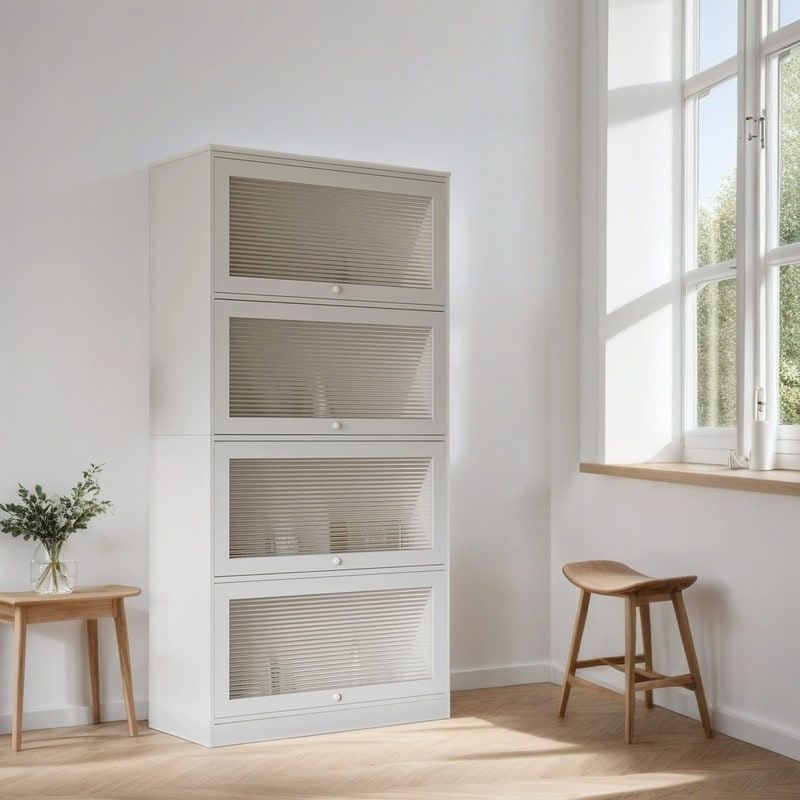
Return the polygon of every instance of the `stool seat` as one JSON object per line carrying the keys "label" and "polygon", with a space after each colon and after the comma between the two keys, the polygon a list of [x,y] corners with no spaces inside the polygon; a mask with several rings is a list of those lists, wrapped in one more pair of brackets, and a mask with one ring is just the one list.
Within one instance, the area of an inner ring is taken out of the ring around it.
{"label": "stool seat", "polygon": [[656,578],[645,575],[620,562],[604,560],[592,560],[594,561],[573,562],[563,566],[563,573],[569,581],[584,591],[605,595],[620,596],[641,592],[677,592],[689,587],[696,582],[697,576],[684,576],[664,578]]}

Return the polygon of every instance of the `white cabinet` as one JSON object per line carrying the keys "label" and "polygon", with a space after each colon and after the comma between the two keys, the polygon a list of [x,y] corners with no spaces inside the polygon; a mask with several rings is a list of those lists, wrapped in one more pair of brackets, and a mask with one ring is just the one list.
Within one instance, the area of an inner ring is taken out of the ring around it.
{"label": "white cabinet", "polygon": [[215,596],[216,662],[215,685],[216,718],[312,709],[346,708],[351,705],[441,693],[446,690],[446,640],[439,635],[445,625],[444,575],[440,572],[374,574],[354,577],[332,577],[217,584]]}
{"label": "white cabinet", "polygon": [[445,301],[446,185],[440,180],[426,180],[421,174],[404,178],[343,169],[325,164],[297,166],[216,157],[214,168],[215,289],[224,292],[293,297],[324,298],[443,305]]}
{"label": "white cabinet", "polygon": [[302,572],[338,571],[369,567],[384,568],[445,563],[446,497],[446,454],[444,442],[258,442],[218,442],[215,446],[215,538],[216,572],[218,576]]}
{"label": "white cabinet", "polygon": [[443,434],[446,399],[445,386],[446,369],[444,319],[442,312],[320,306],[285,303],[216,300],[216,334],[216,433],[248,434],[333,435],[360,434]]}
{"label": "white cabinet", "polygon": [[215,147],[151,168],[151,557],[150,726],[209,746],[445,717],[449,712],[447,490],[447,178],[445,174]]}

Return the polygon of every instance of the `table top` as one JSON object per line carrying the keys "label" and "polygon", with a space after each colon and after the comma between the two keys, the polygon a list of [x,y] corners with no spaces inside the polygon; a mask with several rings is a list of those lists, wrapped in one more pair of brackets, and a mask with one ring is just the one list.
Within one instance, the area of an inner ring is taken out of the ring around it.
{"label": "table top", "polygon": [[142,593],[140,588],[123,585],[103,585],[105,586],[82,587],[76,588],[71,594],[42,594],[30,591],[24,592],[0,592],[0,604],[15,606],[37,605],[45,603],[56,604],[65,604],[136,597]]}

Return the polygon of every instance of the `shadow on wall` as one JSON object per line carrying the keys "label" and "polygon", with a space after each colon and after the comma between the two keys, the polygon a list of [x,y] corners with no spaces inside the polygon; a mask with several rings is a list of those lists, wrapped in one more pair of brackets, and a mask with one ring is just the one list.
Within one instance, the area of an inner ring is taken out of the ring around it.
{"label": "shadow on wall", "polygon": [[[679,79],[610,88],[607,93],[605,203],[605,256],[599,261],[603,278],[598,281],[598,327],[597,354],[600,366],[600,405],[597,420],[600,429],[594,441],[600,442],[599,460],[618,462],[679,459],[682,447],[681,351],[683,315],[680,199],[682,190],[682,166],[680,160],[682,94]],[[614,65],[618,81],[620,65]]]}

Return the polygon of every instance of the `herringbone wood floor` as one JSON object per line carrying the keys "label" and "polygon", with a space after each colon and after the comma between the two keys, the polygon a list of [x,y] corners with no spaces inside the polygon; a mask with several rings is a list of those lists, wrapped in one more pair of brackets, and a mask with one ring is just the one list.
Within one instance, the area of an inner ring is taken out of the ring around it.
{"label": "herringbone wood floor", "polygon": [[623,718],[621,697],[600,689],[573,688],[567,719],[555,718],[558,687],[548,684],[454,693],[451,720],[209,750],[144,728],[138,739],[128,739],[124,723],[26,733],[22,753],[11,754],[8,736],[0,737],[0,798],[194,800],[264,800],[325,798],[371,800],[508,800],[609,798],[712,798],[762,800],[800,798],[800,763],[720,735],[708,741],[697,722],[659,708],[648,712],[637,703],[636,744],[622,745]]}

